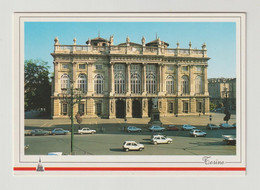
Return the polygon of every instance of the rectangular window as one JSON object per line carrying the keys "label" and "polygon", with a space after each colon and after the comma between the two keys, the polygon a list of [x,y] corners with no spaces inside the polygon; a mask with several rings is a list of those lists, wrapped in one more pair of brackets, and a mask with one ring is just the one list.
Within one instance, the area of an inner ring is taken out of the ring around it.
{"label": "rectangular window", "polygon": [[196,66],[196,70],[197,72],[201,72],[202,71],[201,66]]}
{"label": "rectangular window", "polygon": [[168,105],[168,111],[169,113],[173,113],[173,102],[170,102]]}
{"label": "rectangular window", "polygon": [[184,101],[183,104],[183,113],[188,113],[188,102]]}
{"label": "rectangular window", "polygon": [[97,115],[101,115],[102,111],[102,103],[98,102],[100,103],[96,103],[96,113]]}
{"label": "rectangular window", "polygon": [[85,69],[86,67],[86,65],[84,64],[79,64],[79,69]]}
{"label": "rectangular window", "polygon": [[185,71],[183,72],[188,71],[188,66],[183,66],[182,69],[182,71]]}
{"label": "rectangular window", "polygon": [[65,69],[69,69],[69,64],[62,64],[62,68]]}
{"label": "rectangular window", "polygon": [[96,70],[101,70],[102,69],[102,65],[96,65]]}
{"label": "rectangular window", "polygon": [[84,104],[80,104],[79,107],[79,112],[82,116],[84,113]]}
{"label": "rectangular window", "polygon": [[174,67],[172,66],[167,66],[167,70],[169,71],[173,71],[174,69]]}
{"label": "rectangular window", "polygon": [[68,108],[67,104],[62,104],[62,115],[67,115],[68,113]]}
{"label": "rectangular window", "polygon": [[202,111],[202,102],[197,102],[197,112],[201,113]]}

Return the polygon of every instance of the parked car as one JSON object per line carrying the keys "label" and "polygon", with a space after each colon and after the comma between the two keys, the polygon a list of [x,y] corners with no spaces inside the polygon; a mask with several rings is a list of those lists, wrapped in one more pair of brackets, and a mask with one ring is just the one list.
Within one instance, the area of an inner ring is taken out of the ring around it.
{"label": "parked car", "polygon": [[87,128],[83,128],[77,131],[79,132],[77,133],[82,134],[92,134],[96,133],[96,130],[94,130]]}
{"label": "parked car", "polygon": [[134,126],[128,126],[127,128],[127,132],[140,132],[143,130],[140,128],[138,128]]}
{"label": "parked car", "polygon": [[229,145],[236,145],[236,135],[223,135],[221,136],[225,139],[223,141],[227,143]]}
{"label": "parked car", "polygon": [[229,129],[233,128],[233,126],[227,123],[222,123],[221,125],[220,123],[220,128],[223,129]]}
{"label": "parked car", "polygon": [[196,129],[196,127],[186,124],[182,126],[182,130],[186,130],[186,131],[194,129]]}
{"label": "parked car", "polygon": [[199,137],[200,136],[204,137],[208,134],[207,133],[197,129],[194,129],[190,131],[190,135],[195,137]]}
{"label": "parked car", "polygon": [[55,156],[62,156],[62,152],[49,152],[48,155]]}
{"label": "parked car", "polygon": [[179,131],[179,128],[177,126],[173,125],[169,125],[166,129],[168,131]]}
{"label": "parked car", "polygon": [[166,129],[164,127],[158,126],[152,126],[148,129],[153,132],[158,131],[163,131]]}
{"label": "parked car", "polygon": [[55,128],[52,132],[53,135],[65,135],[69,133],[69,131],[67,130],[65,130],[61,128]]}
{"label": "parked car", "polygon": [[134,141],[125,141],[123,144],[123,148],[126,152],[130,150],[139,150],[140,151],[144,149],[144,145],[143,144],[139,144]]}
{"label": "parked car", "polygon": [[220,129],[220,126],[213,124],[208,124],[207,127],[207,129],[211,129],[209,130],[216,129]]}
{"label": "parked car", "polygon": [[171,143],[174,141],[170,138],[165,137],[167,136],[161,135],[154,135],[152,139],[151,140],[152,143],[155,144],[162,144]]}
{"label": "parked car", "polygon": [[31,135],[33,136],[38,135],[46,135],[50,134],[50,132],[42,129],[35,129],[31,131]]}
{"label": "parked car", "polygon": [[27,150],[29,147],[29,145],[27,144],[24,145],[24,150]]}

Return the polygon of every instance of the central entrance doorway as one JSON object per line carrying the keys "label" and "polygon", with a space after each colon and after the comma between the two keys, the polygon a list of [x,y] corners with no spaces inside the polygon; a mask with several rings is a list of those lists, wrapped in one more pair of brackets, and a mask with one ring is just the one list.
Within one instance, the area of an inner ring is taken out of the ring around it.
{"label": "central entrance doorway", "polygon": [[125,107],[126,109],[126,104],[124,100],[120,100],[120,99],[116,101],[116,118],[125,118],[126,114]]}
{"label": "central entrance doorway", "polygon": [[139,100],[133,100],[132,103],[132,117],[135,118],[142,118],[142,110],[141,101]]}

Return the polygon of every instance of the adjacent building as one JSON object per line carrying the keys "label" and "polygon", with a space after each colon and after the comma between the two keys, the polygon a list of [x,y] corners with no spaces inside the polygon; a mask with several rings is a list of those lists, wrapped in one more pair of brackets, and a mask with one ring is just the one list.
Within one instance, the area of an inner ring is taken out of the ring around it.
{"label": "adjacent building", "polygon": [[215,104],[219,107],[222,107],[228,105],[228,109],[231,110],[235,110],[236,108],[236,78],[210,78],[212,79],[208,79],[209,85],[208,83],[210,97],[210,101],[214,104]]}
{"label": "adjacent building", "polygon": [[58,38],[55,38],[54,51],[52,54],[54,61],[54,72],[52,96],[52,112],[53,118],[65,118],[69,113],[69,106],[65,103],[61,97],[62,89],[69,89],[72,82],[75,87],[80,89],[82,94],[82,99],[79,105],[74,106],[74,113],[80,111],[83,118],[93,117],[116,118],[135,117],[133,118],[149,117],[152,106],[152,98],[158,97],[158,106],[161,116],[190,115],[209,114],[209,98],[207,74],[208,60],[206,44],[202,44],[202,49],[193,49],[191,42],[188,49],[181,49],[178,42],[176,48],[168,48],[169,44],[157,38],[153,41],[146,43],[144,36],[141,40],[141,44],[130,41],[129,37],[126,38],[126,42],[114,45],[114,38],[112,35],[109,40],[99,37],[87,40],[85,45],[77,45],[75,38],[73,45],[61,45]]}

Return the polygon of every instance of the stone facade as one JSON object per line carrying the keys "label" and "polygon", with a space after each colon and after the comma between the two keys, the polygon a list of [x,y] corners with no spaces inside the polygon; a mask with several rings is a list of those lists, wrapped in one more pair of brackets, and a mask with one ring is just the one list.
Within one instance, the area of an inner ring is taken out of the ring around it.
{"label": "stone facade", "polygon": [[227,109],[231,110],[235,110],[236,108],[236,78],[210,78],[212,79],[208,79],[209,85],[208,83],[209,87],[210,101],[220,107],[221,106],[225,106],[226,104],[226,100],[228,100],[229,108]]}
{"label": "stone facade", "polygon": [[163,41],[159,38],[146,44],[144,36],[140,44],[131,42],[128,36],[125,43],[114,45],[113,35],[109,40],[98,37],[94,39],[90,39],[85,43],[88,45],[76,45],[76,38],[73,45],[61,45],[58,38],[55,38],[54,51],[51,55],[54,57],[54,70],[52,104],[52,110],[53,118],[66,118],[70,108],[60,99],[61,89],[67,88],[72,81],[77,88],[81,89],[82,95],[80,106],[74,105],[74,113],[80,110],[83,118],[94,117],[114,118],[135,117],[148,117],[152,108],[152,98],[158,97],[158,108],[161,116],[190,115],[209,114],[209,99],[207,73],[208,59],[206,45],[202,44],[202,49],[193,49],[191,42],[188,49],[181,49],[178,42],[176,48],[168,48],[169,44]]}

